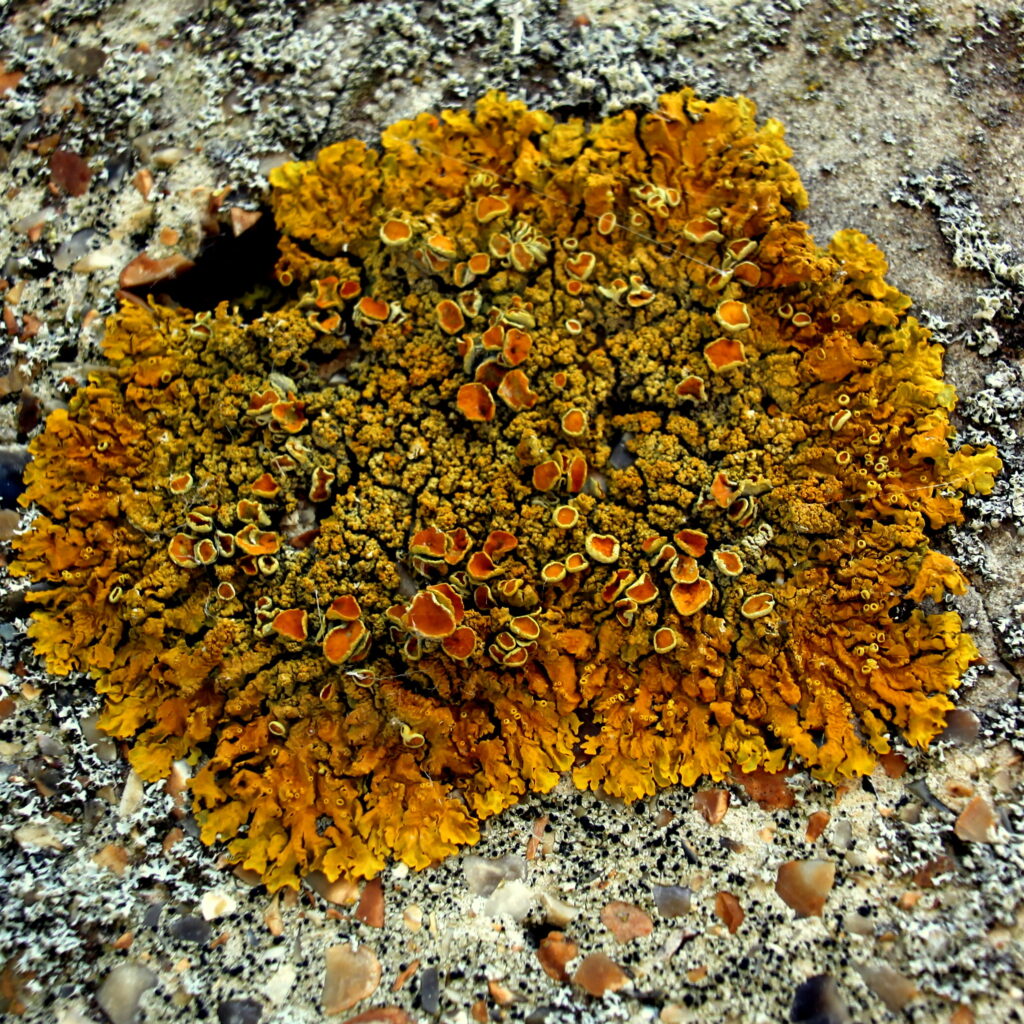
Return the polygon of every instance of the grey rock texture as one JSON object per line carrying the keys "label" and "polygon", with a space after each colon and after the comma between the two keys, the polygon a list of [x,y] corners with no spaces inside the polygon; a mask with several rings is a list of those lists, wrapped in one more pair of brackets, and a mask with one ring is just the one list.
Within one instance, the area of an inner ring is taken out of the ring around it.
{"label": "grey rock texture", "polygon": [[[764,811],[737,786],[722,824],[708,825],[685,790],[664,792],[648,804],[627,809],[566,788],[519,805],[489,824],[474,857],[522,857],[538,835],[515,901],[533,900],[522,921],[491,911],[504,904],[468,885],[459,857],[415,876],[398,867],[384,872],[385,927],[358,922],[344,886],[275,897],[218,867],[217,852],[201,845],[173,787],[142,786],[93,724],[98,704],[88,680],[43,677],[25,639],[26,607],[18,581],[0,579],[0,1010],[34,1021],[321,1020],[326,948],[352,942],[369,948],[383,970],[379,989],[347,1013],[391,1005],[414,1020],[679,1021],[890,1020],[961,1023],[1020,1020],[1024,994],[1024,862],[1021,764],[1024,742],[1017,692],[1024,664],[1024,441],[1024,7],[1013,2],[848,3],[837,0],[708,0],[704,4],[582,0],[459,0],[313,3],[284,0],[33,0],[0,8],[0,539],[17,528],[14,496],[28,438],[48,411],[64,403],[95,361],[103,316],[116,307],[120,272],[134,257],[197,259],[236,217],[259,208],[268,168],[350,134],[369,140],[397,117],[463,103],[494,87],[549,109],[593,115],[652,103],[660,91],[691,84],[704,94],[745,93],[784,125],[812,203],[805,215],[820,240],[847,226],[863,230],[888,254],[892,282],[915,298],[917,313],[948,347],[947,373],[961,395],[957,426],[964,441],[997,444],[1006,467],[993,496],[969,499],[967,521],[940,540],[970,575],[975,589],[960,603],[987,661],[971,671],[947,737],[926,753],[904,750],[906,775],[877,774],[843,795],[799,773],[790,780],[797,802],[785,811]],[[632,986],[599,999],[547,975],[536,953],[554,921],[586,954],[605,952],[632,975]],[[836,863],[836,881],[822,917],[798,919],[773,891],[779,864],[812,856]],[[632,902],[655,918],[652,935],[620,945],[598,920],[609,900]],[[990,843],[965,840],[957,817],[976,795],[996,810]],[[688,886],[691,911],[673,919],[658,915],[651,886]],[[746,921],[731,935],[713,912],[719,891],[738,899]],[[204,923],[199,904],[214,889],[237,900],[235,912]],[[831,815],[819,840],[804,838],[809,814]]]}

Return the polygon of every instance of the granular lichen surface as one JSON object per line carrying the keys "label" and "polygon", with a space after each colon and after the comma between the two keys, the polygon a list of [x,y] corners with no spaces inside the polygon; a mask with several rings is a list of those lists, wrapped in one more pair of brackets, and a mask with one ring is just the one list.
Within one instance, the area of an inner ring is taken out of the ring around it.
{"label": "granular lichen surface", "polygon": [[308,874],[373,876],[391,857],[420,868],[477,839],[481,821],[562,777],[632,801],[672,784],[800,763],[828,781],[869,773],[896,733],[923,747],[941,730],[953,691],[977,651],[943,596],[965,590],[963,573],[933,546],[934,531],[959,520],[963,493],[987,492],[1000,465],[993,449],[952,448],[953,389],[942,380],[941,350],[908,312],[909,300],[885,282],[886,260],[862,234],[844,230],[822,251],[794,214],[807,201],[777,121],[757,125],[750,101],[677,95],[589,126],[487,95],[473,111],[423,115],[388,128],[378,150],[350,140],[272,172],[273,202],[282,237],[276,275],[282,292],[257,315],[223,305],[209,313],[130,303],[107,324],[102,368],[36,440],[25,500],[40,511],[19,543],[17,571],[40,582],[31,634],[51,671],[88,670],[107,699],[102,728],[130,742],[131,764],[149,780],[188,759],[201,834],[277,888]]}

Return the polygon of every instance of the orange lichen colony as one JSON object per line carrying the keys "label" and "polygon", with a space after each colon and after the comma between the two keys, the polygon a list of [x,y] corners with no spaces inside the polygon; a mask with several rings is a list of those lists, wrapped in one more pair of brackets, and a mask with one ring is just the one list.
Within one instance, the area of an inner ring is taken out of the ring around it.
{"label": "orange lichen colony", "polygon": [[102,728],[131,743],[131,764],[152,781],[186,758],[203,839],[226,841],[231,857],[279,888],[308,872],[370,877],[392,856],[418,869],[478,839],[480,821],[570,772],[575,783],[633,801],[671,784],[802,763],[827,780],[869,772],[894,731],[922,747],[942,728],[951,690],[977,654],[957,615],[932,603],[966,586],[958,567],[930,547],[929,532],[960,519],[962,492],[989,491],[1000,463],[992,450],[950,449],[953,389],[942,381],[940,349],[906,312],[909,300],[884,282],[885,259],[860,233],[842,231],[823,252],[791,213],[806,201],[776,121],[757,126],[750,101],[665,95],[656,111],[565,123],[492,93],[472,111],[423,115],[385,130],[379,151],[352,140],[272,171],[273,202],[282,235],[277,275],[288,299],[250,321],[225,305],[206,313],[129,305],[109,322],[104,345],[111,369],[97,372],[35,442],[26,498],[39,512],[18,545],[17,571],[39,582],[31,634],[51,671],[88,670],[107,699]]}

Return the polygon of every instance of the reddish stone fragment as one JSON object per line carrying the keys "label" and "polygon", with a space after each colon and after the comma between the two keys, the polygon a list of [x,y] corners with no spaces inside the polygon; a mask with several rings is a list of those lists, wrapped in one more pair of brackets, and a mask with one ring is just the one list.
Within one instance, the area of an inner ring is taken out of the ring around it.
{"label": "reddish stone fragment", "polygon": [[618,942],[624,943],[633,939],[651,934],[653,927],[652,918],[637,906],[621,901],[612,901],[601,910],[601,920]]}
{"label": "reddish stone fragment", "polygon": [[722,789],[710,789],[697,792],[694,796],[694,807],[710,825],[717,825],[723,820],[730,803],[730,794],[728,790]]}
{"label": "reddish stone fragment", "polygon": [[735,934],[745,918],[745,914],[739,902],[733,894],[724,891],[716,894],[715,903],[715,914],[725,925],[731,934]]}
{"label": "reddish stone fragment", "polygon": [[733,776],[745,789],[749,797],[753,800],[764,810],[779,810],[791,808],[795,803],[795,795],[785,779],[793,774],[793,770],[771,773],[759,768],[751,772],[734,771]]}
{"label": "reddish stone fragment", "polygon": [[174,278],[195,264],[179,253],[162,259],[155,259],[145,254],[141,254],[127,264],[122,271],[119,278],[119,287],[127,289],[134,288]]}
{"label": "reddish stone fragment", "polygon": [[830,814],[825,811],[816,811],[809,816],[805,835],[805,839],[809,842],[814,842],[822,835],[830,820]]}
{"label": "reddish stone fragment", "polygon": [[778,895],[800,916],[821,916],[825,902],[834,884],[835,876],[835,865],[831,861],[813,860],[791,860],[779,866],[775,888]]}
{"label": "reddish stone fragment", "polygon": [[380,928],[384,927],[385,917],[384,898],[382,882],[379,876],[365,884],[357,906],[355,912],[356,919],[371,927]]}
{"label": "reddish stone fragment", "polygon": [[998,821],[992,807],[986,799],[980,795],[973,798],[958,817],[954,825],[954,831],[959,838],[967,842],[988,843],[994,843]]}
{"label": "reddish stone fragment", "polygon": [[76,153],[62,149],[57,149],[52,154],[50,160],[51,177],[54,183],[70,195],[76,197],[84,195],[88,188],[92,173],[86,161]]}
{"label": "reddish stone fragment", "polygon": [[537,956],[545,973],[556,981],[569,982],[569,976],[566,970],[566,964],[577,956],[579,951],[577,944],[567,939],[561,931],[551,931],[540,943],[537,952]]}
{"label": "reddish stone fragment", "polygon": [[584,958],[572,977],[573,982],[593,997],[599,997],[608,992],[618,991],[630,985],[631,981],[628,975],[604,953],[593,953]]}

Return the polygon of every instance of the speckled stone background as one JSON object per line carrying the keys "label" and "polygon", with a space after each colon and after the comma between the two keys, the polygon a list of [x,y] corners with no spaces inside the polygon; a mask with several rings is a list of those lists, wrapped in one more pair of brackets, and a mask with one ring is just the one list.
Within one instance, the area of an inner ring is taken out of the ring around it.
{"label": "speckled stone background", "polygon": [[[26,609],[18,582],[0,579],[0,1012],[60,1024],[216,1020],[224,1024],[320,1021],[328,948],[361,945],[356,978],[334,963],[331,979],[363,997],[332,1019],[444,1021],[880,1022],[895,1019],[956,1024],[1020,1021],[1024,992],[1021,722],[1017,691],[1024,662],[1024,443],[1024,6],[1008,2],[866,3],[844,0],[712,0],[699,4],[567,0],[453,0],[317,4],[284,0],[59,0],[0,5],[0,538],[10,539],[25,442],[47,412],[66,400],[93,363],[103,315],[115,307],[119,273],[136,255],[200,257],[208,296],[224,295],[240,252],[212,244],[259,207],[267,168],[352,133],[368,140],[391,121],[425,109],[464,104],[492,86],[549,109],[595,116],[652,102],[660,90],[693,84],[705,95],[744,92],[784,124],[812,202],[806,216],[820,240],[844,226],[865,230],[890,257],[892,282],[916,298],[916,311],[948,347],[947,371],[962,395],[957,421],[963,440],[996,443],[1007,466],[993,496],[968,501],[968,522],[940,538],[970,574],[975,589],[959,602],[986,658],[960,690],[961,709],[943,741],[841,794],[796,773],[791,808],[764,809],[736,784],[724,820],[712,826],[695,810],[693,792],[674,790],[631,809],[562,788],[490,822],[474,856],[516,858],[493,868],[507,879],[488,897],[479,867],[461,856],[418,875],[392,869],[382,875],[383,927],[357,919],[358,889],[335,886],[274,897],[218,865],[218,852],[201,846],[173,788],[142,786],[92,724],[98,706],[87,681],[41,676],[24,639]],[[631,977],[623,990],[596,998],[545,973],[537,949],[556,923],[583,956],[604,952]],[[782,862],[813,857],[836,865],[822,916],[798,919],[773,889]],[[620,943],[600,920],[603,907],[618,899],[651,916],[652,932]],[[654,901],[653,885],[689,887],[690,912],[668,918]],[[733,933],[714,911],[718,893],[731,893],[745,915]],[[83,192],[75,161],[53,176],[55,151],[77,154],[91,172]],[[810,814],[830,815],[820,839],[805,838]],[[986,819],[978,832],[959,817],[970,803]]]}

